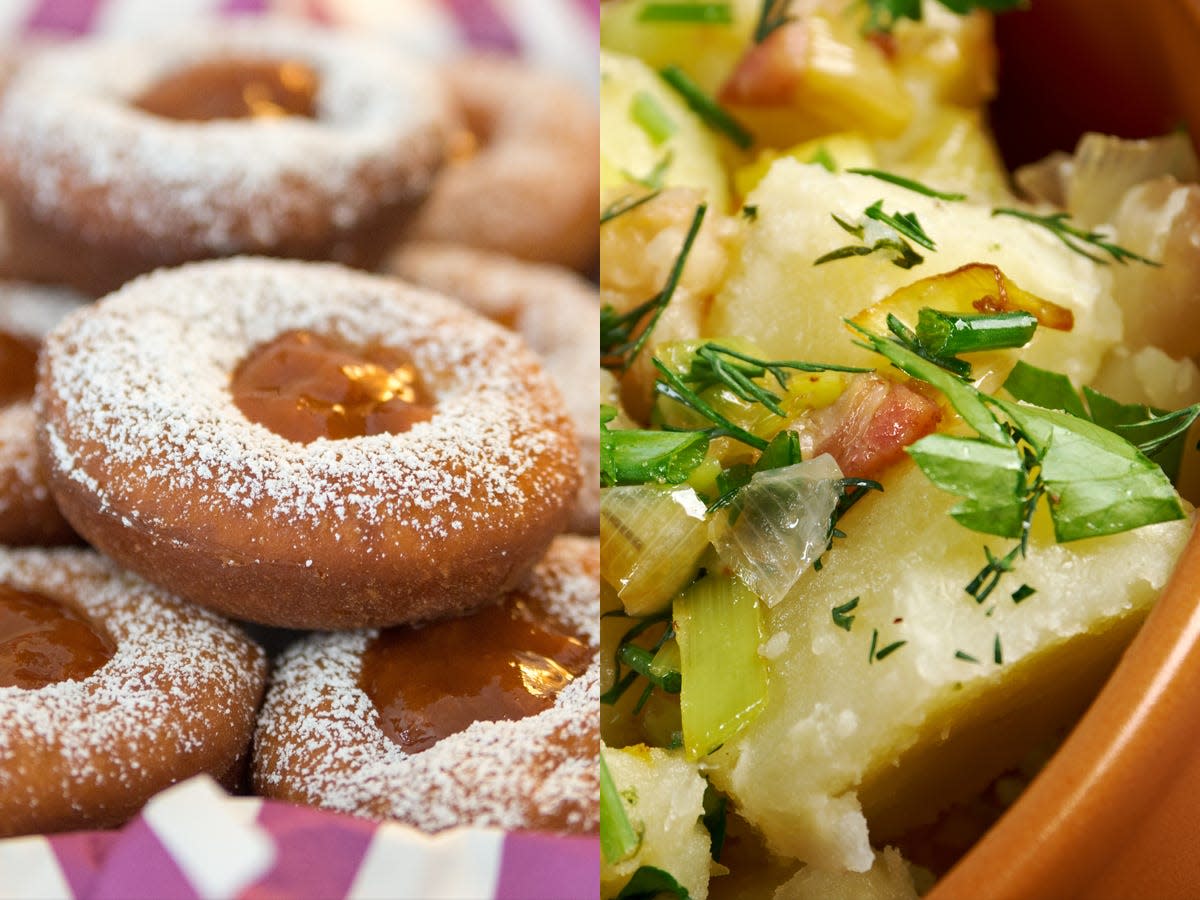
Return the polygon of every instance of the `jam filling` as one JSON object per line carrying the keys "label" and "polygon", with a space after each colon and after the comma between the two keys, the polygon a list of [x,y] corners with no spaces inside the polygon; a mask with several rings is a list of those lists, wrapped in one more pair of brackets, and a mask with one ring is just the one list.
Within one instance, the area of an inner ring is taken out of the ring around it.
{"label": "jam filling", "polygon": [[401,627],[383,630],[365,651],[359,683],[379,710],[383,732],[408,752],[417,753],[479,721],[519,720],[551,708],[557,693],[586,669],[591,653],[585,644],[538,617],[518,593],[503,604],[489,607],[467,617],[436,622],[423,627]]}
{"label": "jam filling", "polygon": [[4,332],[0,332],[0,408],[32,397],[36,380],[37,350],[35,346]]}
{"label": "jam filling", "polygon": [[433,417],[433,402],[411,360],[401,351],[375,346],[355,350],[309,332],[292,330],[255,349],[237,368],[230,383],[234,403],[247,418],[292,441],[306,443],[318,438],[341,439],[385,433],[397,434]]}
{"label": "jam filling", "polygon": [[179,70],[164,77],[133,102],[134,106],[155,116],[181,121],[209,121],[221,119],[273,118],[289,116],[313,119],[317,117],[316,100],[319,79],[311,68],[297,61],[238,60],[204,62]]}
{"label": "jam filling", "polygon": [[14,686],[25,689],[35,689],[67,680],[81,680],[91,675],[112,657],[115,647],[109,638],[94,628],[88,620],[72,608],[46,596],[0,584],[0,687]]}

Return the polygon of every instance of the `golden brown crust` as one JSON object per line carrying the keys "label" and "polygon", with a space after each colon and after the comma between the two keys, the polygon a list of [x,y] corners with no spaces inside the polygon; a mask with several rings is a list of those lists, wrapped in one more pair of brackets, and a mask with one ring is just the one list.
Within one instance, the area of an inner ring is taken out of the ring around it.
{"label": "golden brown crust", "polygon": [[474,153],[447,162],[410,232],[413,239],[451,242],[502,252],[525,260],[554,263],[589,272],[598,258],[599,200],[599,123],[594,103],[568,83],[512,59],[483,56],[454,62],[445,69],[447,82],[478,145]]}
{"label": "golden brown crust", "polygon": [[476,311],[520,334],[539,357],[557,384],[572,415],[580,447],[582,481],[569,526],[571,531],[582,534],[597,534],[599,529],[599,428],[597,411],[599,351],[598,289],[592,284],[573,272],[554,265],[524,262],[498,253],[456,245],[419,241],[400,246],[387,260],[388,271],[413,282],[460,299]]}
{"label": "golden brown crust", "polygon": [[266,670],[263,652],[234,626],[174,598],[88,550],[26,551],[0,549],[0,582],[45,594],[80,609],[116,642],[115,656],[89,677],[32,690],[0,687],[0,836],[116,825],[133,815],[151,795],[177,781],[201,772],[224,778],[235,772],[249,742],[255,713],[262,696]]}
{"label": "golden brown crust", "polygon": [[[40,444],[60,509],[81,534],[120,563],[200,604],[251,621],[292,628],[336,628],[390,625],[452,614],[480,605],[517,582],[566,523],[578,481],[576,442],[556,391],[519,340],[446,298],[336,266],[243,259],[197,264],[140,278],[50,336],[43,354],[38,400],[42,423]],[[227,392],[230,372],[253,347],[298,327],[354,343],[391,342],[411,355],[438,401],[434,417],[404,433],[297,444],[245,419]]]}

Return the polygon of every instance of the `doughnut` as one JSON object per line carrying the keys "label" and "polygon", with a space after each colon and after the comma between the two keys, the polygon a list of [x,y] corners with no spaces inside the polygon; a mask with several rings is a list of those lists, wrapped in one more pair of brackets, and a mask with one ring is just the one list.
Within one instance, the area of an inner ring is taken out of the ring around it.
{"label": "doughnut", "polygon": [[458,243],[502,252],[526,260],[555,263],[589,272],[597,259],[599,219],[599,127],[595,103],[566,82],[511,59],[478,55],[450,63],[444,70],[453,97],[457,100],[467,129],[458,134],[447,165],[438,176],[431,194],[419,213],[408,238]]}
{"label": "doughnut", "polygon": [[366,40],[301,26],[248,21],[147,42],[88,42],[48,51],[22,65],[0,102],[0,194],[8,208],[11,251],[5,274],[34,281],[65,281],[93,295],[105,294],[141,272],[190,260],[247,253],[329,260],[373,268],[397,239],[414,206],[425,197],[443,155],[452,114],[449,97],[433,70],[410,66]]}
{"label": "doughnut", "polygon": [[415,242],[399,248],[388,260],[388,270],[400,277],[456,298],[480,313],[519,333],[537,354],[561,390],[571,412],[580,444],[582,482],[570,525],[572,532],[598,534],[599,500],[599,426],[597,408],[597,374],[599,370],[599,343],[598,292],[594,285],[569,271],[553,265],[522,262],[501,254],[445,244]]}
{"label": "doughnut", "polygon": [[378,819],[397,819],[431,832],[461,825],[587,833],[598,825],[598,685],[599,547],[597,538],[560,536],[523,585],[496,604],[468,617],[439,621],[425,626],[314,635],[293,646],[279,659],[256,730],[252,781],[262,795]]}
{"label": "doughnut", "polygon": [[205,772],[229,783],[244,763],[266,678],[265,656],[237,628],[150,585],[90,550],[67,548],[53,550],[0,548],[0,836],[114,826],[131,817],[152,794],[183,778]]}
{"label": "doughnut", "polygon": [[36,357],[43,337],[58,320],[81,306],[85,301],[70,291],[16,283],[0,283],[0,544],[45,546],[75,542],[77,538],[58,510],[50,494],[36,451],[36,421],[31,401],[36,377]]}
{"label": "doughnut", "polygon": [[89,542],[135,572],[203,606],[252,622],[290,628],[377,627],[455,614],[479,606],[516,584],[566,524],[578,485],[578,455],[572,428],[556,388],[518,337],[448,298],[389,279],[326,264],[240,257],[197,263],[140,277],[63,324],[44,343],[36,401],[42,424],[38,437],[53,493],[66,518]]}

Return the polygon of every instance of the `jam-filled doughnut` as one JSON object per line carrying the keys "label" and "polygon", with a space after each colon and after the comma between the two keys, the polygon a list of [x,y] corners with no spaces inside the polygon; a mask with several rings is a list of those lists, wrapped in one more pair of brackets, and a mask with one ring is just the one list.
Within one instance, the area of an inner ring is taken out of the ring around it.
{"label": "jam-filled doughnut", "polygon": [[293,24],[244,22],[153,41],[83,43],[49,51],[21,66],[0,102],[0,191],[9,208],[11,253],[6,266],[11,277],[69,282],[94,295],[104,293],[139,273],[189,260],[246,253],[338,261],[371,268],[395,241],[414,206],[424,197],[443,155],[452,106],[438,76],[407,62],[365,40]]}
{"label": "jam-filled doughnut", "polygon": [[233,625],[175,598],[86,549],[14,550],[0,548],[0,836],[116,825],[131,816],[154,793],[179,780],[202,772],[230,782],[246,755],[266,677],[264,654]]}
{"label": "jam-filled doughnut", "polygon": [[403,278],[462,300],[478,312],[518,332],[538,355],[562,392],[572,414],[580,445],[582,483],[570,525],[572,531],[588,534],[598,533],[599,503],[599,430],[597,406],[599,359],[599,327],[597,287],[574,273],[552,265],[523,262],[501,254],[446,244],[415,242],[402,247],[389,258],[388,269]]}
{"label": "jam-filled doughnut", "polygon": [[578,485],[578,458],[572,427],[557,390],[519,338],[448,298],[392,280],[325,264],[246,258],[193,264],[140,277],[55,330],[44,345],[37,398],[41,420],[40,443],[60,509],[82,536],[126,566],[200,604],[251,622],[295,628],[369,627],[433,618],[477,607],[517,582],[566,524]]}
{"label": "jam-filled doughnut", "polygon": [[290,648],[278,662],[255,734],[254,789],[265,795],[381,819],[399,819],[431,832],[463,824],[577,832],[592,832],[598,823],[598,675],[599,552],[596,538],[560,536],[524,584],[497,604],[467,617],[396,629],[315,635]]}
{"label": "jam-filled doughnut", "polygon": [[19,283],[0,283],[0,545],[49,545],[74,542],[77,538],[58,510],[51,496],[36,450],[36,421],[32,405],[38,349],[44,336],[61,318],[80,307],[86,301],[72,292]]}
{"label": "jam-filled doughnut", "polygon": [[410,238],[459,243],[506,253],[523,259],[555,263],[586,271],[591,269],[598,255],[599,159],[599,129],[595,103],[570,84],[512,59],[481,55],[450,63],[444,71],[467,128],[455,137],[447,166],[442,170],[411,231]]}

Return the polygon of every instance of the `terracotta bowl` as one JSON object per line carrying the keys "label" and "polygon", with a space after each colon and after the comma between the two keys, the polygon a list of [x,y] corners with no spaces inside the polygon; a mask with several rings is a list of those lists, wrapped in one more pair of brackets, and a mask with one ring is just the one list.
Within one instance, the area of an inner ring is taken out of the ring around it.
{"label": "terracotta bowl", "polygon": [[[1046,768],[992,830],[939,883],[929,896],[933,900],[1033,900],[1200,897],[1200,530],[1194,534],[1165,593],[1096,701]],[[1137,138],[1188,123],[1192,134],[1200,137],[1200,0],[1138,0],[1098,3],[1094,0],[1033,0],[1030,12],[1001,15],[998,23],[1007,100],[996,112],[1009,164],[1023,162],[1059,145],[1069,148],[1084,127]],[[1038,98],[1021,111],[1021,98]]]}

